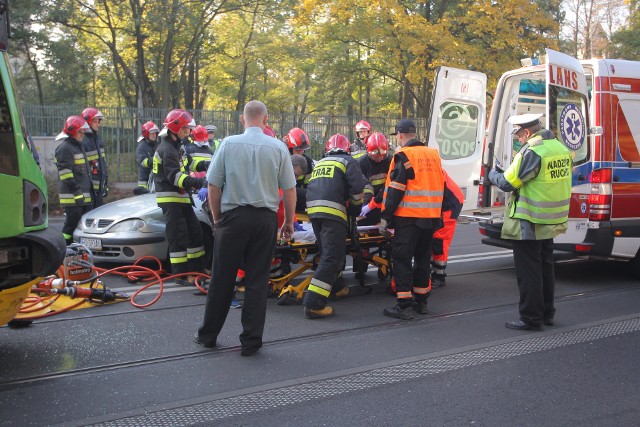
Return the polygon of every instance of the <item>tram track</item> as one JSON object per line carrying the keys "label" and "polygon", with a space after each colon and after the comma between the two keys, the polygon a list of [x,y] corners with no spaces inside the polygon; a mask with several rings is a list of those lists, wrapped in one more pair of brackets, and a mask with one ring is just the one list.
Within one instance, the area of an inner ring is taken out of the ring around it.
{"label": "tram track", "polygon": [[[49,373],[14,379],[6,381],[0,381],[0,390],[6,390],[19,385],[42,383],[47,381],[93,374],[115,372],[126,369],[191,359],[205,356],[214,357],[241,350],[239,345],[221,347],[211,350],[201,350],[176,354],[82,368],[72,369],[62,372]],[[372,332],[396,329],[439,319],[457,317],[486,312],[502,308],[512,307],[513,303],[497,304],[491,306],[424,316],[409,322],[401,321],[391,322],[387,321],[355,327],[336,329],[322,332],[276,339],[264,342],[263,347],[270,347],[280,345],[364,332]],[[626,285],[573,293],[556,297],[556,302],[567,300],[574,300],[578,298],[589,298],[633,290],[640,289],[640,284],[636,285]],[[104,314],[103,316],[133,313],[131,312]],[[74,320],[87,319],[83,317],[66,320]]]}

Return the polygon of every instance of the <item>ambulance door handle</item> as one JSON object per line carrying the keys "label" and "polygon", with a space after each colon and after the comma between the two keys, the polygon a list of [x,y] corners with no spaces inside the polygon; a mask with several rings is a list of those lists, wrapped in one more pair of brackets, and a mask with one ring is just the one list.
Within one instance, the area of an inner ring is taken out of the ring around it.
{"label": "ambulance door handle", "polygon": [[579,174],[577,177],[578,182],[584,181],[586,180],[586,176],[582,174]]}

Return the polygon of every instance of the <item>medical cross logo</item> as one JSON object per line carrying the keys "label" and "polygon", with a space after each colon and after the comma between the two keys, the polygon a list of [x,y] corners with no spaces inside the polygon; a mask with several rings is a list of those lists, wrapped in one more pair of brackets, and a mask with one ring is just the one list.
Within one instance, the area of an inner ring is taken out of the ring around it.
{"label": "medical cross logo", "polygon": [[561,138],[570,150],[578,150],[582,145],[585,139],[586,127],[585,121],[581,111],[575,104],[569,103],[562,110],[560,118],[560,132]]}

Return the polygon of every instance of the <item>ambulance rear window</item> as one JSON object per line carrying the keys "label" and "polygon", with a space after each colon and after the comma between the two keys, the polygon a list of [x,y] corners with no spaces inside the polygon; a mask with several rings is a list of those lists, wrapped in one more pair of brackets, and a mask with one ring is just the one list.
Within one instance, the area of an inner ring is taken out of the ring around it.
{"label": "ambulance rear window", "polygon": [[453,160],[472,156],[478,145],[477,143],[478,111],[478,107],[474,105],[457,102],[445,102],[440,105],[437,118],[436,131],[436,140],[441,158],[445,160]]}
{"label": "ambulance rear window", "polygon": [[640,117],[640,99],[623,99],[619,101],[616,113],[616,134],[618,138],[618,144],[621,156],[623,160],[631,162],[640,162],[640,138],[637,136],[640,135],[640,123],[637,118]]}
{"label": "ambulance rear window", "polygon": [[549,85],[549,97],[550,101],[549,112],[550,113],[549,122],[550,130],[554,132],[557,139],[561,141],[571,150],[574,166],[586,162],[589,158],[589,146],[587,133],[588,113],[587,100],[585,96],[578,92],[554,85]]}

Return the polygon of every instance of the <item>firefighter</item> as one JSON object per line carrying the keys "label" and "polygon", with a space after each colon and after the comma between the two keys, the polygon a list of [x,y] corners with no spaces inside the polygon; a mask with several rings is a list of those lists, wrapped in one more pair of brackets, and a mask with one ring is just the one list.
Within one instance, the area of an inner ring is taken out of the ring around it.
{"label": "firefighter", "polygon": [[385,185],[380,227],[381,235],[390,236],[388,227],[393,226],[395,230],[392,246],[393,260],[393,278],[395,282],[397,295],[397,304],[392,308],[385,308],[383,314],[387,316],[407,320],[413,319],[415,313],[427,314],[427,300],[431,289],[430,280],[430,262],[432,237],[435,230],[441,226],[441,212],[444,188],[444,180],[440,157],[437,150],[430,148],[416,138],[416,125],[411,119],[403,119],[395,126],[395,134],[400,148],[393,158]]}
{"label": "firefighter", "polygon": [[86,133],[82,142],[85,151],[90,164],[94,195],[93,206],[97,207],[104,204],[103,200],[108,194],[108,169],[104,143],[99,131],[103,117],[102,113],[95,107],[89,107],[82,111],[82,116],[90,128]]}
{"label": "firefighter", "polygon": [[326,145],[326,156],[318,162],[314,168],[307,190],[307,209],[320,251],[320,259],[303,300],[305,316],[311,319],[328,317],[334,315],[332,307],[327,305],[327,300],[332,291],[340,296],[341,289],[335,289],[343,283],[337,283],[345,264],[348,215],[356,215],[361,211],[365,181],[357,162],[349,155],[350,147],[349,141],[344,135],[336,134],[329,139]]}
{"label": "firefighter", "polygon": [[70,116],[66,121],[61,134],[57,135],[56,140],[65,139],[55,150],[55,160],[60,180],[59,189],[60,206],[64,208],[65,216],[65,221],[62,232],[67,244],[73,243],[73,232],[83,214],[91,210],[93,206],[93,192],[90,165],[87,155],[84,150],[82,143],[86,131],[91,129],[83,118],[79,116]]}
{"label": "firefighter", "polygon": [[[160,142],[153,159],[153,169],[157,204],[162,209],[166,223],[166,234],[169,246],[169,254],[172,273],[177,274],[189,272],[201,272],[204,268],[203,264],[205,252],[200,224],[193,210],[190,189],[201,189],[205,178],[195,178],[186,173],[179,149],[181,141],[196,127],[195,122],[190,114],[184,110],[176,109],[169,112],[164,121],[164,127],[159,134]],[[194,276],[189,276],[188,282],[192,283]],[[176,281],[185,284],[183,280]]]}
{"label": "firefighter", "polygon": [[432,242],[432,252],[431,265],[432,269],[431,278],[431,284],[432,288],[444,287],[446,283],[446,275],[445,270],[447,266],[450,245],[454,235],[457,223],[457,219],[462,209],[464,198],[462,191],[443,169],[445,182],[445,187],[442,206],[442,211],[443,227],[435,231]]}
{"label": "firefighter", "polygon": [[141,135],[138,139],[138,145],[136,151],[136,159],[138,166],[138,187],[133,191],[136,195],[148,193],[149,191],[149,179],[153,163],[153,158],[157,145],[158,134],[160,130],[153,121],[148,121],[142,125]]}
{"label": "firefighter", "polygon": [[551,131],[543,128],[539,120],[542,115],[529,113],[510,117],[508,121],[514,126],[513,132],[523,145],[505,172],[497,166],[488,175],[489,181],[505,192],[512,192],[508,204],[500,237],[512,242],[517,281],[520,294],[519,307],[520,318],[506,323],[507,328],[519,330],[538,330],[544,325],[553,326],[555,313],[554,298],[555,282],[553,256],[553,238],[567,231],[572,179],[572,161],[570,151]]}
{"label": "firefighter", "polygon": [[288,133],[285,138],[289,151],[291,155],[296,154],[302,155],[305,159],[307,163],[306,173],[302,175],[296,176],[296,212],[304,212],[306,208],[306,189],[310,181],[314,163],[313,159],[306,154],[306,152],[310,147],[310,141],[308,135],[301,129],[296,127],[291,129]]}
{"label": "firefighter", "polygon": [[366,121],[362,120],[355,124],[356,139],[352,145],[351,143],[351,154],[354,159],[358,159],[362,157],[367,153],[366,142],[367,137],[371,134],[371,125]]}
{"label": "firefighter", "polygon": [[364,191],[364,205],[359,216],[364,218],[357,223],[360,225],[372,225],[377,224],[380,220],[380,209],[384,188],[392,157],[389,154],[389,144],[387,139],[382,133],[376,132],[367,138],[367,156],[363,156],[358,159],[359,165],[365,177],[368,181]]}
{"label": "firefighter", "polygon": [[205,127],[201,125],[197,125],[191,136],[193,142],[185,147],[185,149],[190,159],[190,162],[188,166],[190,172],[206,172],[210,164],[213,152],[208,139],[208,133]]}

